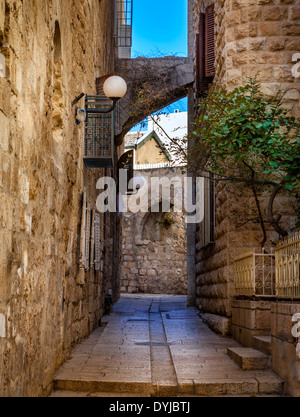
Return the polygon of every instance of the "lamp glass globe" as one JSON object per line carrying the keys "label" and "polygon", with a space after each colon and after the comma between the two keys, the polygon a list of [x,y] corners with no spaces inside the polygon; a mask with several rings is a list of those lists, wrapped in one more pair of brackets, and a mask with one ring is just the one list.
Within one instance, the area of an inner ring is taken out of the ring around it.
{"label": "lamp glass globe", "polygon": [[121,98],[126,95],[127,89],[127,85],[124,79],[119,76],[110,76],[105,82],[103,86],[103,90],[106,96],[110,98]]}

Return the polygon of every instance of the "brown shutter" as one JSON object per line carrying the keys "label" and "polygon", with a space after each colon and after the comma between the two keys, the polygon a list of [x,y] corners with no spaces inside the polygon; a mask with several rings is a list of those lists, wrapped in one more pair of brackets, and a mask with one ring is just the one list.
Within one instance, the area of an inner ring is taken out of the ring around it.
{"label": "brown shutter", "polygon": [[215,60],[215,53],[214,30],[214,6],[213,4],[207,7],[205,13],[205,77],[213,77],[215,74],[215,68],[214,64]]}
{"label": "brown shutter", "polygon": [[199,34],[196,35],[196,88],[198,97],[203,95],[208,89],[213,80],[213,76],[215,75],[214,62],[215,58],[214,35],[214,5],[208,7],[204,13],[200,13],[199,20]]}
{"label": "brown shutter", "polygon": [[205,14],[201,13],[199,19],[199,35],[196,36],[197,44],[197,88],[198,94],[202,95],[201,94],[201,93],[208,90],[208,82],[205,77]]}

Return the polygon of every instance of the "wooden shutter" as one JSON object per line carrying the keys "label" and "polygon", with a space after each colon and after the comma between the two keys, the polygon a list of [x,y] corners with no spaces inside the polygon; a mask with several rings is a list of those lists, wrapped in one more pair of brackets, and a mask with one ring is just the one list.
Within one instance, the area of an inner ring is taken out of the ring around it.
{"label": "wooden shutter", "polygon": [[100,270],[100,215],[96,213],[95,212],[94,219],[94,226],[95,246],[95,270],[98,271]]}
{"label": "wooden shutter", "polygon": [[196,37],[197,43],[197,78],[196,87],[199,94],[198,95],[208,90],[208,85],[209,85],[208,81],[205,76],[205,14],[201,13],[199,19],[199,33]]}
{"label": "wooden shutter", "polygon": [[85,269],[88,270],[90,266],[90,247],[91,227],[91,212],[88,200],[87,202],[86,207],[86,220],[85,239]]}
{"label": "wooden shutter", "polygon": [[196,88],[198,97],[203,95],[204,92],[208,91],[209,86],[212,82],[215,74],[214,63],[215,58],[214,35],[214,6],[212,5],[207,8],[205,13],[200,13],[199,20],[199,34],[196,35]]}
{"label": "wooden shutter", "polygon": [[204,216],[202,229],[203,233],[203,246],[207,245],[214,242],[215,217],[215,196],[214,181],[211,175],[211,179],[205,178],[204,187],[204,199],[205,203],[204,212]]}
{"label": "wooden shutter", "polygon": [[205,77],[213,77],[215,74],[215,68],[214,64],[215,60],[215,52],[214,29],[214,5],[212,5],[207,7],[205,14]]}
{"label": "wooden shutter", "polygon": [[80,249],[80,268],[85,269],[86,263],[86,258],[85,260],[86,252],[85,248],[86,242],[86,207],[87,201],[86,190],[84,190],[82,200],[82,207],[81,224],[81,228]]}

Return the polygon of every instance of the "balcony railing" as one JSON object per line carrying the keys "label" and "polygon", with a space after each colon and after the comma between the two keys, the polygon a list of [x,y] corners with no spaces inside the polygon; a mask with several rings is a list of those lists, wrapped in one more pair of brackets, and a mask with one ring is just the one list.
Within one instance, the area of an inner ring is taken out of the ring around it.
{"label": "balcony railing", "polygon": [[242,255],[235,259],[234,263],[235,279],[235,296],[248,296],[250,297],[254,296],[269,297],[275,296],[275,257],[273,253],[258,252],[252,251]]}
{"label": "balcony railing", "polygon": [[276,267],[276,296],[280,298],[300,299],[300,231],[284,239],[278,243],[275,251]]}

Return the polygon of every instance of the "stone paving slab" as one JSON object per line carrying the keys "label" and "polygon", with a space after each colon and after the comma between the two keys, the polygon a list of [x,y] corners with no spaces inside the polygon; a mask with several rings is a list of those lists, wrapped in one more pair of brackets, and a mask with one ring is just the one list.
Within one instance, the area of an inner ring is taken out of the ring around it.
{"label": "stone paving slab", "polygon": [[227,348],[236,348],[241,347],[234,339],[215,334],[202,321],[196,309],[186,307],[186,296],[140,295],[124,295],[114,306],[112,314],[103,318],[101,327],[97,329],[73,351],[68,361],[57,371],[54,381],[55,390],[51,396],[61,396],[62,392],[71,397],[70,390],[76,396],[101,396],[107,393],[111,395],[172,396],[190,395],[201,396],[221,396],[280,395],[282,391],[282,380],[270,370],[244,371],[227,355]]}

